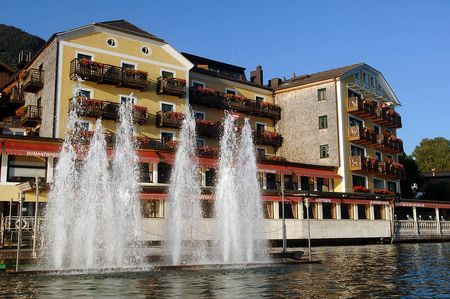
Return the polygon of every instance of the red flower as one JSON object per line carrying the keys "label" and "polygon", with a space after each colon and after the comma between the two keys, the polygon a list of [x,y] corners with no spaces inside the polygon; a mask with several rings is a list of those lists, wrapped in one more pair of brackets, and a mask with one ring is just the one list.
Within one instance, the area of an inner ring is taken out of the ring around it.
{"label": "red flower", "polygon": [[353,188],[353,192],[357,192],[368,193],[370,192],[370,190],[363,186],[354,186]]}

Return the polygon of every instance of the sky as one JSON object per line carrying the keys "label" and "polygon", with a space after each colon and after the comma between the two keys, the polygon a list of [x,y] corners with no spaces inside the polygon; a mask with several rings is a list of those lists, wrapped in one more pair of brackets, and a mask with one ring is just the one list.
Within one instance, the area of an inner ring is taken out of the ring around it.
{"label": "sky", "polygon": [[15,26],[27,32],[47,39],[54,33],[101,21],[124,19],[163,39],[178,50],[245,67],[248,73],[258,65],[263,65],[265,82],[272,77],[290,78],[294,72],[298,75],[316,72],[360,62],[364,62],[381,71],[397,95],[402,105],[398,110],[402,117],[403,128],[398,131],[399,137],[403,139],[406,153],[410,154],[423,138],[443,137],[450,139],[450,34],[450,1],[383,0],[371,1],[331,1],[270,1],[262,0],[254,1],[242,0],[234,1],[193,0],[115,1],[83,1],[52,1],[48,0],[30,1],[2,0],[0,18],[0,23]]}

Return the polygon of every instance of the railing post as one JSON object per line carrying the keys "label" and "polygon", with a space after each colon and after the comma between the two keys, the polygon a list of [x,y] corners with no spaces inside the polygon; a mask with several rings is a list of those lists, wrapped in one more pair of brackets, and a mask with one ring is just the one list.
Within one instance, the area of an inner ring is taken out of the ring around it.
{"label": "railing post", "polygon": [[413,217],[415,228],[416,235],[419,235],[420,231],[419,233],[419,227],[417,217],[417,212],[416,207],[413,207]]}
{"label": "railing post", "polygon": [[435,210],[435,214],[437,225],[437,232],[438,236],[442,236],[442,231],[441,227],[440,218],[439,208],[436,207]]}

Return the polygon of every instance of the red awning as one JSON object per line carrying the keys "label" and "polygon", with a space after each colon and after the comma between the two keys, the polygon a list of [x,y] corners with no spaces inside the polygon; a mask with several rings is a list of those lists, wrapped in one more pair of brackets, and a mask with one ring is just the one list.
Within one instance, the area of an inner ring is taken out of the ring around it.
{"label": "red awning", "polygon": [[257,165],[259,170],[262,171],[269,173],[288,174],[288,175],[292,174],[292,172],[288,167],[279,165],[263,164],[259,164]]}
{"label": "red awning", "polygon": [[163,162],[170,164],[174,164],[175,160],[175,155],[172,153],[162,152],[158,152],[157,154],[162,161]]}
{"label": "red awning", "polygon": [[199,164],[201,167],[212,168],[216,168],[217,164],[217,160],[212,158],[200,157],[199,156],[198,162],[199,160]]}
{"label": "red awning", "polygon": [[11,155],[29,156],[42,157],[58,157],[61,145],[59,144],[37,143],[16,141],[8,140],[4,141],[5,146],[6,154]]}
{"label": "red awning", "polygon": [[141,199],[144,200],[166,200],[168,196],[168,194],[164,193],[141,193],[140,196]]}
{"label": "red awning", "polygon": [[148,151],[140,150],[136,152],[138,153],[137,154],[139,162],[153,163],[157,163],[161,160],[160,159],[157,153],[153,151]]}
{"label": "red awning", "polygon": [[295,175],[299,176],[318,177],[323,178],[338,179],[342,178],[339,175],[334,172],[330,170],[325,170],[308,168],[298,167],[290,167],[290,169]]}

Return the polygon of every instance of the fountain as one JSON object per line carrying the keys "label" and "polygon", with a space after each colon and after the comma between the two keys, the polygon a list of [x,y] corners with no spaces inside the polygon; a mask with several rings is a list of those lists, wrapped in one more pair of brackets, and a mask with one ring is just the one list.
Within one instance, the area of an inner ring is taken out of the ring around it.
{"label": "fountain", "polygon": [[166,233],[167,237],[167,249],[170,255],[172,264],[177,265],[182,262],[186,263],[200,263],[204,258],[204,248],[201,242],[194,242],[193,231],[201,218],[200,197],[201,192],[199,178],[199,168],[196,153],[196,122],[188,105],[187,106],[180,133],[180,140],[176,154],[174,167],[171,176],[169,189],[168,216]]}
{"label": "fountain", "polygon": [[220,143],[219,174],[216,189],[215,212],[216,219],[215,224],[215,233],[218,239],[218,245],[216,255],[221,263],[251,263],[257,261],[267,261],[267,247],[263,239],[263,231],[262,206],[259,192],[260,187],[257,180],[257,168],[251,129],[248,119],[245,119],[245,124],[242,130],[240,139],[238,144],[233,116],[227,113],[224,122],[223,134]]}
{"label": "fountain", "polygon": [[110,165],[105,139],[102,130],[101,120],[97,120],[96,127],[87,152],[82,152],[83,147],[79,137],[80,120],[78,116],[79,106],[77,99],[80,88],[80,80],[74,89],[73,108],[70,113],[67,129],[69,133],[63,143],[58,162],[55,168],[54,183],[49,194],[42,234],[41,257],[44,268],[58,270],[119,268],[135,265],[141,261],[134,245],[139,240],[140,208],[138,198],[138,165],[133,143],[133,128],[131,104],[122,104],[119,110],[120,118],[117,130],[115,151]]}

